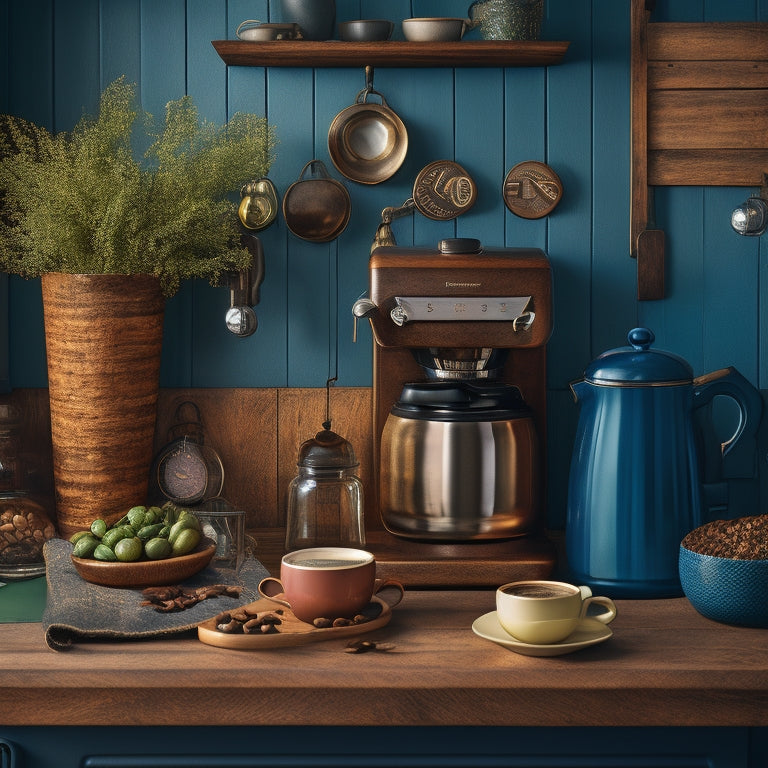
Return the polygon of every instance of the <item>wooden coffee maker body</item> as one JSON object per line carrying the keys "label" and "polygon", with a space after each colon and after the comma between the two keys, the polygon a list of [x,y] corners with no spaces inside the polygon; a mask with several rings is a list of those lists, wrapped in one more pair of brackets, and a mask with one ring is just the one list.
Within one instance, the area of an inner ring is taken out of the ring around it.
{"label": "wooden coffee maker body", "polygon": [[[373,465],[376,476],[373,488],[378,489],[381,433],[388,416],[405,383],[428,379],[425,370],[416,360],[413,350],[435,348],[489,348],[509,350],[504,366],[495,380],[516,385],[534,414],[541,445],[541,457],[545,456],[546,414],[546,343],[552,332],[552,280],[549,260],[542,250],[523,248],[480,248],[479,252],[443,253],[439,247],[435,250],[389,246],[374,249],[369,262],[369,298],[374,306],[367,314],[373,331]],[[550,544],[534,536],[521,541],[471,543],[413,542],[385,532],[376,499],[366,500],[366,528],[371,550],[378,550],[377,558],[382,574],[417,584],[470,586],[502,583],[498,578],[547,578],[554,563]],[[398,305],[397,297],[434,297],[455,312],[456,319],[434,321],[417,319],[398,325],[390,314]],[[497,306],[504,297],[530,297],[525,311],[535,313],[530,325],[520,319],[486,320],[465,319],[465,310],[470,303],[476,315],[484,297]],[[469,560],[477,567],[457,570]],[[510,571],[510,560],[517,562],[517,569]]]}

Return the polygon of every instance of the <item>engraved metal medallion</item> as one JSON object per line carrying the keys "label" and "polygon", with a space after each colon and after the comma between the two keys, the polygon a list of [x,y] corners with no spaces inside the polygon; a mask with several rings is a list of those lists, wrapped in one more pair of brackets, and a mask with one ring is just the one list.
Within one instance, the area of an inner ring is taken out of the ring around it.
{"label": "engraved metal medallion", "polygon": [[543,163],[535,161],[527,161],[514,166],[508,173],[503,185],[503,198],[508,209],[513,213],[521,217],[529,219],[535,219],[543,217],[550,213],[559,203],[562,196],[562,184],[558,176],[550,167]]}
{"label": "engraved metal medallion", "polygon": [[476,198],[476,186],[473,180],[462,167],[453,161],[443,160],[431,163],[421,170],[416,179],[413,190],[413,198],[416,208],[426,217],[437,220],[446,220],[454,218],[471,208]]}

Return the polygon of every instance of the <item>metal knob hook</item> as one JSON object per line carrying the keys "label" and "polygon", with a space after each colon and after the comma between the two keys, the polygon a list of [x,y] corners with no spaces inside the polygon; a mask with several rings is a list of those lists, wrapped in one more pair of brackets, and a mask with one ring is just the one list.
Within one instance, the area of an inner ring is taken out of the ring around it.
{"label": "metal knob hook", "polygon": [[258,325],[258,321],[254,308],[260,302],[260,287],[265,275],[265,263],[263,249],[261,242],[258,238],[252,235],[242,235],[241,242],[249,251],[253,258],[251,266],[246,270],[228,272],[226,276],[226,284],[230,291],[230,307],[225,314],[225,322],[228,330],[235,335],[246,338],[256,332]]}

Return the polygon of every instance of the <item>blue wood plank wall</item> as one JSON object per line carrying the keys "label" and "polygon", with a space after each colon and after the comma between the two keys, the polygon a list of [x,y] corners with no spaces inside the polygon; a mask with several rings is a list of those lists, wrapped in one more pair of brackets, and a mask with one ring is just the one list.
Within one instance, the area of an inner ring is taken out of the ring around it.
{"label": "blue wood plank wall", "polygon": [[[670,187],[656,191],[656,220],[667,233],[669,258],[668,297],[662,301],[637,303],[635,263],[629,257],[630,120],[629,101],[630,0],[547,0],[544,38],[572,41],[562,65],[548,68],[376,69],[375,85],[408,125],[409,153],[401,169],[387,182],[371,187],[344,180],[352,198],[353,216],[343,236],[327,245],[304,242],[290,234],[281,218],[262,234],[268,264],[255,336],[242,340],[228,334],[223,323],[228,291],[199,282],[186,284],[168,306],[162,375],[165,387],[316,387],[338,370],[340,386],[369,386],[371,361],[370,331],[362,327],[358,344],[351,344],[351,305],[367,284],[367,256],[382,208],[407,200],[417,171],[433,159],[453,158],[465,166],[478,183],[479,201],[469,213],[452,222],[434,222],[418,215],[393,224],[398,243],[432,246],[443,236],[477,237],[489,245],[542,247],[550,254],[555,278],[555,329],[548,349],[550,524],[563,523],[565,485],[577,413],[568,386],[598,352],[624,344],[628,329],[642,323],[655,330],[659,346],[687,357],[698,375],[732,363],[754,384],[768,389],[768,363],[761,332],[768,318],[765,238],[741,238],[730,230],[729,213],[752,189]],[[144,108],[158,115],[168,100],[191,93],[205,118],[221,122],[237,110],[265,114],[276,127],[280,143],[271,176],[282,196],[310,159],[320,158],[338,179],[327,150],[327,130],[335,114],[351,103],[365,82],[359,69],[272,69],[224,66],[209,41],[233,36],[242,19],[280,20],[277,0],[6,0],[0,11],[0,108],[57,129],[70,129],[84,110],[94,111],[102,88],[122,73],[139,84]],[[0,340],[0,377],[15,387],[45,386],[46,378],[39,282],[13,278],[0,285],[1,317],[9,319],[9,352],[5,354]],[[550,217],[532,222],[507,212],[501,197],[502,181],[512,165],[525,160],[547,161],[560,175],[566,193]],[[654,21],[768,20],[768,0],[658,0]],[[337,20],[466,14],[468,0],[337,0]]]}

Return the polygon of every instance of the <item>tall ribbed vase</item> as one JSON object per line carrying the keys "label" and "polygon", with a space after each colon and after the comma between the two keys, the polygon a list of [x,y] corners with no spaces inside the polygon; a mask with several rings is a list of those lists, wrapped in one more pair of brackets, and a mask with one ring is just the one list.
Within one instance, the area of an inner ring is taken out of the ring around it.
{"label": "tall ribbed vase", "polygon": [[149,275],[73,274],[51,273],[42,277],[57,520],[59,532],[62,537],[87,528],[97,516],[113,523],[131,507],[146,500],[153,449],[165,303],[157,279]]}

